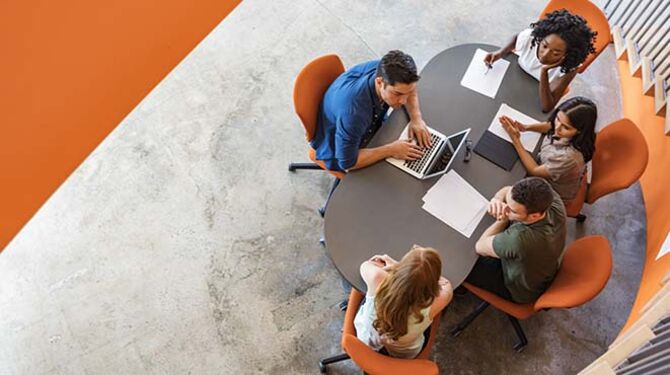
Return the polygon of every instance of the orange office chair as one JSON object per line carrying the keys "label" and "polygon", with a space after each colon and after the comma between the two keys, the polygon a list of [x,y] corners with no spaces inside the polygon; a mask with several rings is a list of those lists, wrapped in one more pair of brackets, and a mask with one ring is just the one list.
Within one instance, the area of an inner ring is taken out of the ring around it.
{"label": "orange office chair", "polygon": [[596,297],[605,286],[610,276],[612,267],[612,259],[610,247],[606,238],[602,236],[589,236],[578,239],[571,244],[566,251],[561,265],[553,281],[549,287],[534,303],[520,304],[512,302],[502,298],[495,294],[474,286],[466,282],[464,287],[481,299],[482,303],[469,315],[451,331],[452,336],[457,336],[480,314],[490,305],[505,313],[508,317],[520,341],[513,347],[517,352],[521,352],[527,344],[527,339],[517,319],[526,319],[537,312],[554,308],[572,308],[583,304]]}
{"label": "orange office chair", "polygon": [[354,319],[364,295],[353,288],[349,297],[348,308],[345,315],[341,344],[346,353],[324,359],[319,362],[320,373],[326,373],[328,364],[351,359],[366,373],[373,375],[403,375],[407,374],[420,375],[437,375],[440,371],[435,363],[427,359],[436,337],[440,321],[441,313],[436,316],[431,325],[429,338],[424,347],[416,359],[401,359],[388,356],[376,352],[357,338],[354,323]]}
{"label": "orange office chair", "polygon": [[607,18],[598,6],[587,0],[551,0],[540,14],[540,19],[544,17],[546,14],[556,10],[565,9],[574,14],[579,15],[587,21],[588,25],[593,31],[597,32],[597,36],[594,43],[595,53],[589,55],[579,68],[577,68],[578,73],[583,73],[586,69],[593,61],[606,47],[610,42],[611,37],[609,24]]}
{"label": "orange office chair", "polygon": [[[306,139],[308,142],[313,139],[317,124],[318,113],[321,101],[327,89],[336,78],[344,72],[344,65],[338,56],[334,54],[320,56],[308,63],[301,71],[295,81],[293,94],[294,108],[297,115],[300,119],[305,131]],[[310,147],[309,156],[313,163],[290,163],[288,168],[290,172],[299,169],[324,169],[339,179],[344,177],[344,173],[337,171],[329,170],[322,161],[316,159],[315,150]]]}
{"label": "orange office chair", "polygon": [[644,172],[647,166],[649,153],[646,141],[640,130],[631,120],[623,118],[605,127],[597,134],[594,154],[592,161],[592,179],[590,186],[586,184],[585,176],[577,197],[566,205],[567,216],[576,218],[578,222],[582,222],[587,218],[580,213],[584,202],[592,204],[601,197],[610,193],[627,188],[637,181]]}
{"label": "orange office chair", "polygon": [[[344,72],[344,66],[340,58],[334,54],[320,56],[308,63],[297,76],[294,86],[293,97],[295,111],[300,119],[305,131],[306,138],[308,142],[313,139],[317,124],[318,113],[322,99],[327,89],[336,78]],[[326,207],[330,197],[345,173],[328,169],[322,161],[316,159],[316,153],[314,149],[309,147],[309,157],[314,163],[290,163],[288,167],[289,171],[293,172],[298,169],[324,169],[337,178],[332,185],[325,204],[319,211],[320,215],[324,217]]]}

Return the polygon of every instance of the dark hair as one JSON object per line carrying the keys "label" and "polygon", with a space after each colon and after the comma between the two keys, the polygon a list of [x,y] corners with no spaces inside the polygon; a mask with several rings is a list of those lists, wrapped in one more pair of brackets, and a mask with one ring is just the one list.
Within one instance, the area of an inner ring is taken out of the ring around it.
{"label": "dark hair", "polygon": [[410,84],[418,81],[420,77],[417,73],[416,65],[412,57],[398,50],[392,50],[383,56],[377,68],[376,77],[382,77],[385,83],[390,85],[394,85],[397,83]]}
{"label": "dark hair", "polygon": [[532,35],[532,47],[538,45],[546,37],[552,34],[556,34],[567,43],[566,57],[561,65],[561,72],[566,73],[578,67],[586,59],[588,55],[595,52],[594,43],[597,32],[592,31],[583,17],[575,15],[564,9],[545,14],[546,17],[537,22],[529,24],[533,28]]}
{"label": "dark hair", "polygon": [[570,141],[571,145],[582,153],[585,164],[591,160],[595,150],[595,138],[596,140],[595,126],[597,119],[597,107],[592,101],[584,97],[578,96],[569,99],[562,103],[553,111],[548,120],[551,126],[549,136],[553,135],[555,130],[554,122],[559,112],[564,112],[570,120],[572,126],[576,128],[579,132]]}
{"label": "dark hair", "polygon": [[514,184],[511,191],[511,196],[513,200],[520,204],[524,205],[528,214],[545,212],[550,206],[554,199],[552,189],[548,182],[539,177],[527,177]]}

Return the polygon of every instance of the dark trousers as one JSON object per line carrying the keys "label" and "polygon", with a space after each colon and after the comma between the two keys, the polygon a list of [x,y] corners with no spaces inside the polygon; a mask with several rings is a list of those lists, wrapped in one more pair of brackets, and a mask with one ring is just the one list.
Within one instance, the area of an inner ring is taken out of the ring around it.
{"label": "dark trousers", "polygon": [[502,265],[500,259],[488,257],[479,256],[477,262],[465,281],[473,285],[486,290],[512,302],[512,298],[511,294],[504,284]]}

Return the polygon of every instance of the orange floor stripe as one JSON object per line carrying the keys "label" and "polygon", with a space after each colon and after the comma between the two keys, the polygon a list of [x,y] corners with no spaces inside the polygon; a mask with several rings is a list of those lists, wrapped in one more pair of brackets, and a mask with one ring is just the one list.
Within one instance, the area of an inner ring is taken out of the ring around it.
{"label": "orange floor stripe", "polygon": [[110,2],[29,0],[7,0],[0,3],[0,250],[4,247],[67,177],[132,109],[150,92],[152,88],[192,50],[241,0],[119,0]]}

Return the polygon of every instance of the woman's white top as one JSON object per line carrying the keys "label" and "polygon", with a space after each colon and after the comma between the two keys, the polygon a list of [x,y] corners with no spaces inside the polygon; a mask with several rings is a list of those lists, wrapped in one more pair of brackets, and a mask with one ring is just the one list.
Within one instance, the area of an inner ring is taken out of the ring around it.
{"label": "woman's white top", "polygon": [[358,338],[377,352],[384,346],[391,356],[399,358],[415,358],[420,352],[424,343],[424,331],[429,327],[432,322],[429,316],[430,306],[421,310],[423,319],[419,324],[413,315],[409,316],[407,334],[401,337],[396,340],[392,340],[386,337],[381,337],[373,326],[373,323],[376,318],[375,301],[375,297],[366,295],[366,299],[363,305],[359,309],[355,318],[354,323]]}
{"label": "woman's white top", "polygon": [[[540,72],[542,65],[537,56],[537,50],[539,45],[532,46],[532,29],[530,28],[524,30],[517,35],[515,48],[515,52],[518,56],[518,63],[521,68],[530,75],[539,81],[540,76]],[[560,66],[558,66],[549,70],[548,74],[549,82],[552,82],[556,78],[564,75],[560,70]]]}

